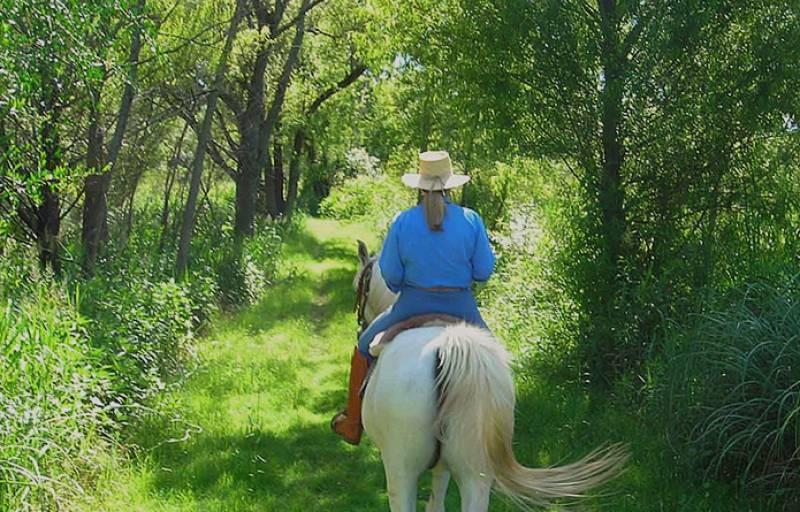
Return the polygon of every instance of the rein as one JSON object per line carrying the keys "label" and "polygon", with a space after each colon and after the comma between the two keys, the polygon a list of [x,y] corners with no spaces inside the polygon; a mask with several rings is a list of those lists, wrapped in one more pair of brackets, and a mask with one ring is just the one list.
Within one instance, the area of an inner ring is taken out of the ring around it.
{"label": "rein", "polygon": [[356,312],[358,324],[361,332],[362,331],[367,328],[369,324],[365,317],[365,310],[368,298],[373,270],[376,260],[372,258],[365,266],[359,278],[356,294],[356,300],[354,310]]}

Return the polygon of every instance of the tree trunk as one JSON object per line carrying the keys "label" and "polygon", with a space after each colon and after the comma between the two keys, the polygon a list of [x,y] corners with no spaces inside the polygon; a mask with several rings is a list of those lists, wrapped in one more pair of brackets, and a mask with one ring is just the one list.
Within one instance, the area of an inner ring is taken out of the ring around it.
{"label": "tree trunk", "polygon": [[[260,136],[258,144],[262,148],[267,148],[274,144],[273,154],[263,149],[259,157],[259,168],[268,170],[269,165],[267,159],[272,157],[272,172],[267,174],[265,185],[269,211],[274,197],[274,210],[277,216],[285,211],[285,202],[283,193],[284,183],[282,148],[272,140],[277,127],[292,73],[297,63],[305,32],[305,16],[311,4],[311,0],[304,0],[296,24],[296,31],[280,76],[278,81],[274,98],[269,110],[260,125]],[[252,232],[252,221],[248,230]],[[245,200],[251,196],[243,196]],[[254,205],[250,210],[255,211]],[[269,197],[272,192],[273,198]]]}
{"label": "tree trunk", "polygon": [[244,13],[243,0],[237,0],[235,11],[230,23],[225,42],[215,74],[213,88],[209,93],[203,121],[198,136],[197,145],[191,167],[190,187],[186,205],[183,214],[183,219],[176,263],[176,273],[179,278],[185,275],[188,263],[189,248],[194,227],[196,206],[200,187],[207,144],[211,135],[211,127],[219,95],[227,68],[227,63],[233,44],[239,23]]}
{"label": "tree trunk", "polygon": [[620,126],[622,118],[623,78],[623,65],[622,58],[619,54],[619,20],[615,0],[599,0],[603,38],[601,57],[604,82],[601,92],[601,135],[603,155],[602,171],[600,179],[599,197],[602,214],[603,232],[606,242],[609,260],[612,267],[616,267],[623,253],[623,246],[626,223],[624,208],[624,197],[621,179],[621,168],[623,161],[623,148],[620,133]]}
{"label": "tree trunk", "polygon": [[603,258],[600,277],[601,281],[597,283],[598,301],[595,314],[597,325],[590,334],[592,339],[590,352],[587,356],[594,381],[601,384],[610,383],[619,367],[618,354],[619,334],[625,319],[618,309],[619,299],[624,283],[621,273],[621,261],[625,254],[626,217],[624,207],[624,194],[621,176],[624,153],[621,131],[623,106],[624,70],[624,57],[621,53],[619,36],[620,30],[620,15],[615,0],[598,0],[602,31],[601,58],[602,86],[600,92],[600,114],[602,161],[598,183],[598,198],[603,249]]}
{"label": "tree trunk", "polygon": [[126,211],[124,229],[122,232],[120,240],[120,247],[124,249],[127,245],[133,229],[135,203],[135,199],[141,179],[144,173],[144,169],[142,167],[134,176],[130,194],[127,202],[128,206]]}
{"label": "tree trunk", "polygon": [[273,151],[274,159],[273,163],[274,183],[274,190],[279,216],[284,215],[286,202],[284,198],[285,182],[283,147],[282,142],[275,137]]}
{"label": "tree trunk", "polygon": [[[61,265],[58,244],[61,217],[59,193],[53,189],[49,183],[44,183],[41,188],[42,199],[35,209],[35,231],[39,253],[39,259],[42,269],[50,267],[56,276],[61,274]],[[51,117],[45,124],[42,131],[42,148],[45,158],[45,166],[48,171],[55,171],[60,164],[61,156],[60,142],[57,131],[57,120],[58,112],[54,110]]]}
{"label": "tree trunk", "polygon": [[37,239],[39,251],[39,258],[41,267],[45,269],[49,266],[57,277],[61,272],[61,264],[58,246],[58,241],[60,230],[60,199],[58,193],[53,190],[49,185],[44,185],[42,189],[42,201],[38,207],[36,212],[37,224]]}
{"label": "tree trunk", "polygon": [[88,130],[87,161],[87,168],[92,170],[93,174],[88,175],[84,181],[84,203],[82,223],[82,231],[83,255],[82,264],[83,272],[89,276],[94,275],[95,265],[103,238],[103,226],[107,218],[107,193],[110,183],[110,175],[103,172],[105,158],[103,154],[104,142],[99,120],[99,92],[92,92],[93,99],[90,111],[90,122]]}
{"label": "tree trunk", "polygon": [[278,201],[275,192],[276,188],[275,171],[271,153],[268,150],[264,168],[264,197],[266,210],[269,216],[274,219],[278,217],[280,212],[279,213]]}
{"label": "tree trunk", "polygon": [[[253,224],[255,219],[259,180],[263,168],[261,156],[265,149],[260,146],[261,136],[261,122],[264,110],[265,98],[265,73],[269,58],[269,47],[262,47],[256,59],[249,83],[247,105],[239,120],[239,130],[241,134],[241,139],[239,149],[238,176],[236,180],[235,233],[237,237],[250,236],[253,232]],[[270,208],[269,188],[267,186],[267,207]]]}
{"label": "tree trunk", "polygon": [[297,198],[299,180],[303,147],[305,146],[306,134],[304,128],[298,128],[295,132],[293,144],[292,158],[290,164],[290,169],[285,214],[287,218],[291,218]]}
{"label": "tree trunk", "polygon": [[237,177],[235,183],[236,187],[235,220],[235,236],[240,237],[252,235],[256,209],[256,201],[258,194],[259,179],[261,175],[258,154],[258,129],[260,116],[255,117],[250,116],[251,121],[247,122],[243,128]]}
{"label": "tree trunk", "polygon": [[180,163],[180,157],[185,136],[190,124],[186,122],[180,136],[174,151],[172,157],[168,163],[168,169],[165,181],[162,199],[162,209],[160,217],[160,234],[159,239],[158,252],[162,253],[165,247],[169,231],[170,203],[173,188],[178,174],[177,170]]}
{"label": "tree trunk", "polygon": [[[87,177],[85,181],[82,239],[84,250],[82,266],[85,274],[90,275],[94,273],[96,261],[102,246],[108,239],[108,217],[107,196],[112,173],[115,168],[122,145],[135,93],[135,85],[138,73],[138,64],[141,47],[141,23],[137,20],[131,35],[131,46],[128,61],[129,69],[118,111],[115,131],[110,142],[107,159],[102,157],[103,140],[98,118],[100,92],[93,94],[92,117],[89,130],[89,148],[87,154],[88,167],[94,170],[94,174]],[[146,0],[139,0],[134,10],[137,19],[144,10]],[[105,173],[104,161],[109,167]]]}

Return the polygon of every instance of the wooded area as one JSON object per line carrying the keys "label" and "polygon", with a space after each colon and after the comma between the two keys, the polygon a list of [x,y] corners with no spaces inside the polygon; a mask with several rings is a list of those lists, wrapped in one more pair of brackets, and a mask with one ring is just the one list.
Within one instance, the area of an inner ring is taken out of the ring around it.
{"label": "wooded area", "polygon": [[82,493],[87,439],[119,439],[139,420],[139,411],[189,367],[196,334],[217,311],[247,307],[278,279],[282,247],[311,215],[370,221],[380,233],[392,215],[412,202],[397,178],[412,169],[419,151],[445,148],[471,181],[457,200],[482,213],[501,259],[496,277],[478,296],[500,337],[521,354],[522,365],[555,379],[579,383],[592,396],[616,397],[613,407],[640,413],[661,426],[677,462],[702,479],[734,482],[738,492],[761,499],[772,510],[793,510],[800,498],[800,77],[800,5],[794,0],[629,1],[625,0],[456,0],[393,2],[381,0],[0,0],[0,444],[0,510],[69,509],[70,498]]}

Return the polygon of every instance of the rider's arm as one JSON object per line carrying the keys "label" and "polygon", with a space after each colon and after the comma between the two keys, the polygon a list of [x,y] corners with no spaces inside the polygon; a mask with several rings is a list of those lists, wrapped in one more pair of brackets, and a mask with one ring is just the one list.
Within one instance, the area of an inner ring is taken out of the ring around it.
{"label": "rider's arm", "polygon": [[474,223],[476,230],[476,241],[472,257],[472,277],[475,282],[484,282],[488,280],[494,269],[495,260],[495,256],[491,247],[486,229],[480,215],[474,214]]}
{"label": "rider's arm", "polygon": [[390,228],[384,241],[380,256],[379,263],[382,275],[389,289],[393,292],[399,293],[404,278],[405,270],[400,256],[399,231],[398,220],[396,217]]}

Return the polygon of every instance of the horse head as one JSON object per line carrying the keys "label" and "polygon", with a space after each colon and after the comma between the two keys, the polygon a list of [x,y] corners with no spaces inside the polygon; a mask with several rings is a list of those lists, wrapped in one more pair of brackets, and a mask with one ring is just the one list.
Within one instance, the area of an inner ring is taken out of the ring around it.
{"label": "horse head", "polygon": [[383,279],[378,262],[380,253],[370,254],[366,244],[358,239],[358,254],[359,266],[353,280],[353,287],[356,292],[356,310],[359,323],[362,327],[366,327],[374,318],[389,307],[395,302],[397,295],[390,290]]}

